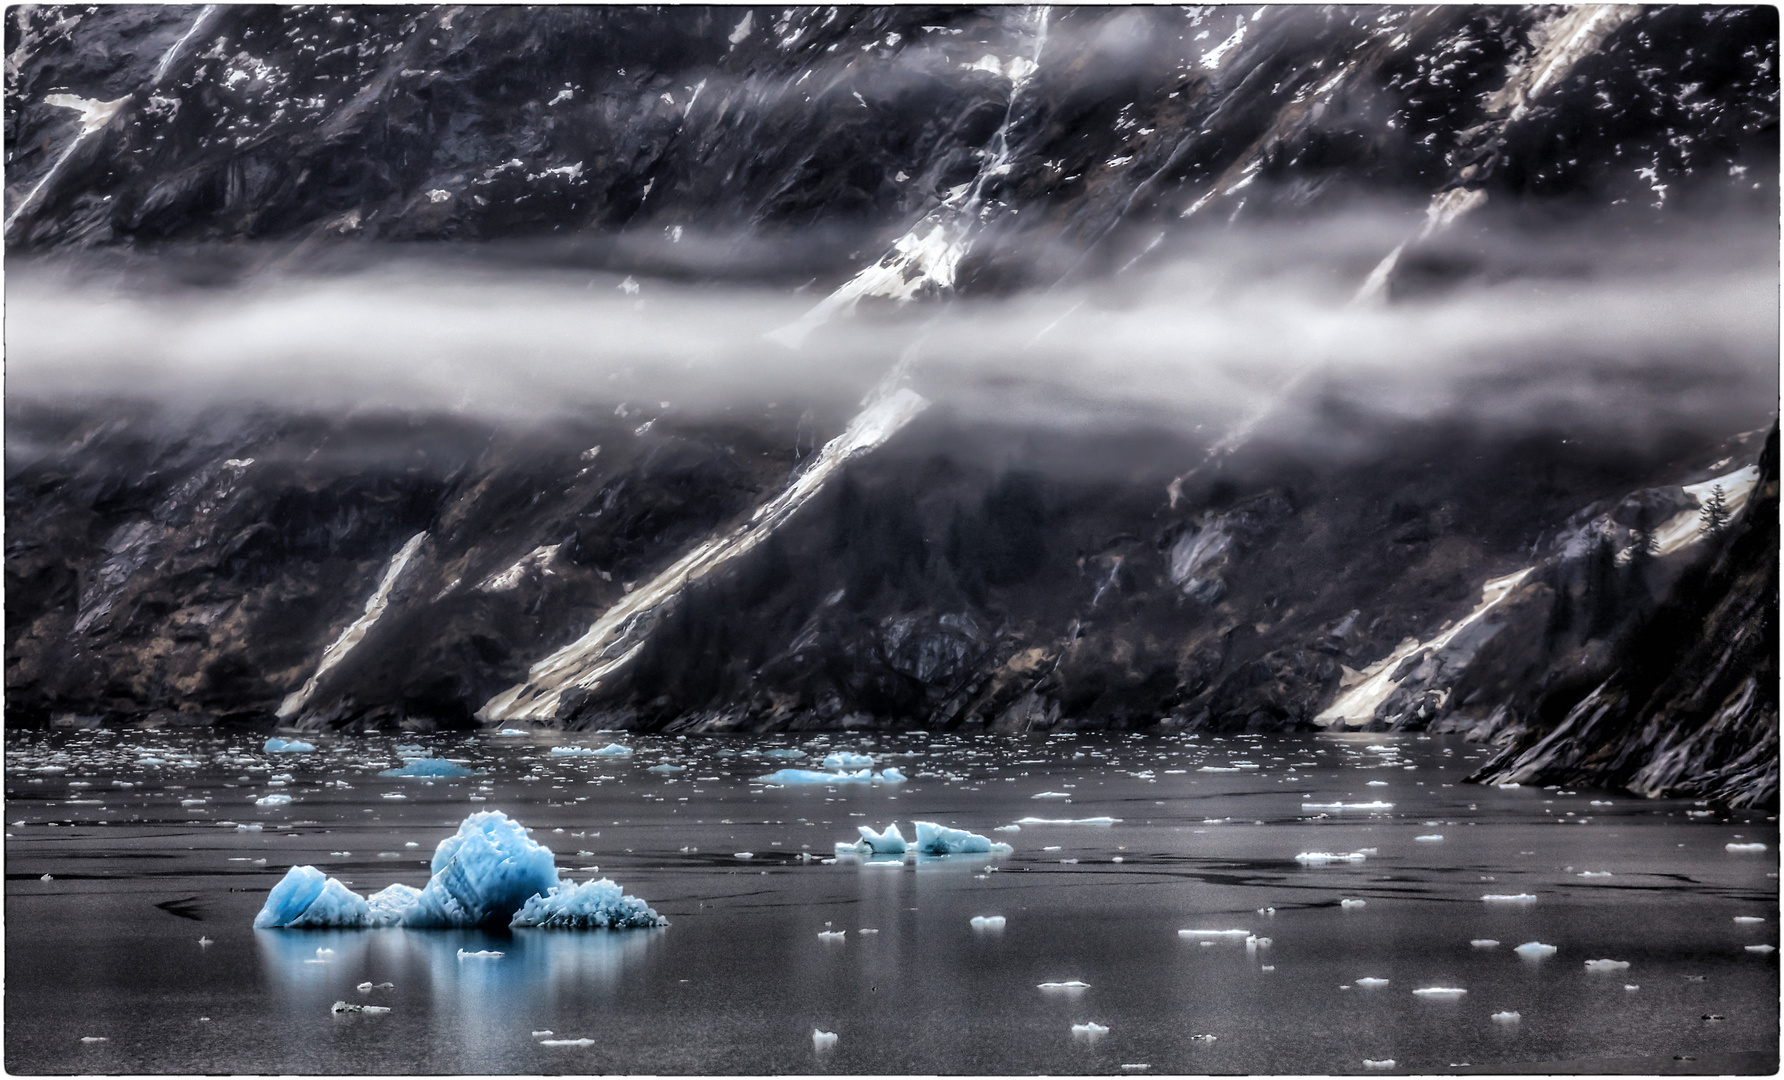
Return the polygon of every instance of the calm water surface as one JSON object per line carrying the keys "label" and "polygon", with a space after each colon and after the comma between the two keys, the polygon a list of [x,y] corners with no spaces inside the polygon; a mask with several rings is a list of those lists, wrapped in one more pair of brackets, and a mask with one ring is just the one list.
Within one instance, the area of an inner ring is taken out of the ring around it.
{"label": "calm water surface", "polygon": [[[1776,819],[1583,790],[1487,789],[1459,783],[1486,751],[1455,739],[1379,735],[1285,737],[641,736],[315,737],[316,753],[263,754],[259,738],[131,730],[8,736],[5,1063],[12,1073],[206,1072],[659,1073],[1314,1073],[1466,1071],[1772,1072],[1778,1065],[1778,960],[1778,916]],[[610,876],[670,919],[667,929],[628,932],[254,931],[250,925],[268,890],[292,864],[314,864],[367,893],[395,881],[421,886],[432,847],[475,809],[501,809],[533,829],[570,877]],[[857,827],[918,819],[962,827],[1014,845],[1013,855],[948,857],[886,867],[830,858]],[[751,779],[835,751],[865,752],[909,775],[907,784],[768,787]],[[481,775],[433,782],[375,775],[420,750],[465,761]],[[636,750],[629,758],[554,757],[549,747],[613,740]],[[1362,863],[1303,865],[1297,853],[1373,851]],[[1268,945],[1180,936],[1181,929],[1248,930]],[[1118,818],[1112,825],[1032,824],[997,832],[1024,818]],[[389,1014],[331,1014],[340,1000],[389,1007]],[[1557,950],[1535,961],[1512,950],[1534,940]],[[1004,915],[1002,931],[973,929],[976,915]],[[776,747],[807,750],[801,762],[763,756]],[[1623,971],[1588,971],[1591,959],[1627,961]],[[1533,894],[1534,903],[1483,902],[1487,895]],[[1037,984],[1071,980],[1088,989],[1044,992]],[[459,958],[459,949],[502,951],[500,959]],[[1320,809],[1338,803],[1392,803],[1385,809]],[[833,1047],[814,1047],[814,1028],[838,1034]],[[254,799],[282,792],[290,805],[258,807]]]}

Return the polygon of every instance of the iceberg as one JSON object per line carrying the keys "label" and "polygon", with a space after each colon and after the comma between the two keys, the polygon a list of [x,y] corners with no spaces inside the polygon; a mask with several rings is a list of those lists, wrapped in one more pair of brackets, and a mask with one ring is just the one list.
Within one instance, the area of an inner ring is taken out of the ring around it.
{"label": "iceberg", "polygon": [[496,926],[564,928],[622,928],[666,925],[666,921],[637,898],[623,895],[618,885],[606,879],[576,883],[559,880],[551,851],[528,837],[524,828],[499,811],[481,811],[467,817],[454,835],[439,842],[430,864],[432,877],[422,889],[398,883],[365,899],[312,866],[293,866],[271,892],[254,921],[255,928],[368,927],[398,925],[421,928]]}
{"label": "iceberg", "polygon": [[649,767],[646,771],[654,773],[662,773],[666,774],[682,772],[686,770],[686,766],[664,763]]}
{"label": "iceberg", "polygon": [[962,854],[1007,853],[1014,851],[1010,845],[994,842],[981,835],[928,822],[919,821],[915,823],[916,835],[916,847],[920,853],[934,855]]}
{"label": "iceberg", "polygon": [[1356,908],[1366,906],[1367,900],[1344,898],[1340,900],[1341,908],[1346,909]]}
{"label": "iceberg", "polygon": [[838,1042],[839,1036],[834,1032],[829,1032],[814,1028],[812,1036],[814,1049],[823,1050],[834,1046]]}
{"label": "iceberg", "polygon": [[607,756],[612,757],[629,756],[633,753],[632,749],[617,743],[611,742],[604,747],[597,749],[573,746],[562,746],[552,747],[550,751],[551,755],[560,757],[577,756]]}
{"label": "iceberg", "polygon": [[1618,961],[1609,959],[1585,960],[1585,966],[1588,971],[1595,972],[1606,972],[1626,970],[1631,964],[1626,961]]}
{"label": "iceberg", "polygon": [[1521,1020],[1521,1015],[1516,1011],[1500,1011],[1491,1015],[1490,1019],[1496,1022],[1503,1023],[1515,1023]]}
{"label": "iceberg", "polygon": [[873,782],[894,784],[906,782],[906,777],[901,771],[894,767],[887,767],[873,777]]}
{"label": "iceberg", "polygon": [[1074,993],[1090,988],[1091,985],[1080,980],[1069,980],[1058,982],[1045,982],[1037,984],[1039,989],[1046,992],[1055,992]]}
{"label": "iceberg", "polygon": [[1241,929],[1219,930],[1197,929],[1179,929],[1178,936],[1184,938],[1233,938],[1244,939],[1253,936],[1249,930]]}
{"label": "iceberg", "polygon": [[[1775,947],[1768,944],[1760,944],[1758,945],[1750,945],[1744,947],[1744,951],[1761,955],[1765,955],[1775,951]],[[1601,961],[1597,963],[1612,963],[1609,961]],[[1589,968],[1593,962],[1588,962]],[[1622,965],[1627,967],[1627,962]]]}
{"label": "iceberg", "polygon": [[1105,816],[1075,819],[1049,819],[1034,817],[1025,817],[1017,820],[1017,825],[1075,825],[1108,826],[1121,821],[1121,819]]}
{"label": "iceberg", "polygon": [[280,793],[257,798],[254,804],[258,806],[279,806],[291,803],[293,796]]}
{"label": "iceberg", "polygon": [[971,918],[970,924],[974,930],[1003,930],[1007,921],[1006,916],[996,915],[994,916],[975,916]]}
{"label": "iceberg", "polygon": [[1321,865],[1333,863],[1359,863],[1366,860],[1366,855],[1359,852],[1353,853],[1302,852],[1295,856],[1295,861],[1304,865]]}
{"label": "iceberg", "polygon": [[825,768],[835,770],[869,768],[874,764],[874,760],[871,756],[844,751],[832,753],[823,758],[822,763]]}
{"label": "iceberg", "polygon": [[608,878],[577,883],[564,882],[554,886],[543,896],[535,895],[526,901],[510,922],[510,926],[567,929],[604,929],[647,928],[667,925],[667,921],[639,898],[623,894],[621,887]]}
{"label": "iceberg", "polygon": [[1085,1037],[1094,1039],[1108,1033],[1109,1028],[1093,1021],[1083,1024],[1075,1024],[1070,1027],[1074,1036]]}
{"label": "iceberg", "polygon": [[871,770],[865,769],[850,773],[840,773],[801,769],[785,768],[769,774],[753,778],[753,782],[782,785],[815,784],[832,784],[842,782],[871,782]]}
{"label": "iceberg", "polygon": [[1483,901],[1491,903],[1514,903],[1525,904],[1534,903],[1537,899],[1536,895],[1524,893],[1525,894],[1487,894],[1480,897]]}
{"label": "iceberg", "polygon": [[288,741],[275,737],[269,737],[263,746],[263,751],[274,753],[286,753],[309,752],[316,750],[315,745],[299,740]]}
{"label": "iceberg", "polygon": [[895,823],[887,826],[883,832],[876,832],[868,826],[857,826],[862,839],[854,846],[859,850],[874,854],[903,854],[907,849],[907,844]]}
{"label": "iceberg", "polygon": [[390,777],[430,778],[458,777],[476,775],[476,771],[469,769],[449,760],[440,758],[423,757],[407,759],[403,766],[380,771],[378,775]]}
{"label": "iceberg", "polygon": [[1747,843],[1738,843],[1730,842],[1725,845],[1725,850],[1732,853],[1747,853],[1762,852],[1768,849],[1766,844],[1757,842]]}
{"label": "iceberg", "polygon": [[1367,802],[1346,803],[1342,802],[1326,803],[1317,803],[1303,802],[1301,806],[1302,810],[1383,810],[1392,809],[1395,804],[1391,802],[1375,801]]}
{"label": "iceberg", "polygon": [[1533,941],[1524,943],[1514,948],[1514,952],[1523,957],[1533,959],[1541,959],[1555,954],[1559,949],[1555,946]]}
{"label": "iceberg", "polygon": [[1356,980],[1356,985],[1368,987],[1384,986],[1390,983],[1389,979],[1373,977],[1364,977]]}
{"label": "iceberg", "polygon": [[769,758],[792,759],[803,758],[807,756],[805,752],[797,749],[783,748],[778,748],[764,752],[764,756]]}
{"label": "iceberg", "polygon": [[1448,1000],[1458,1000],[1467,993],[1466,989],[1442,987],[1418,988],[1412,992],[1417,996],[1431,999]]}

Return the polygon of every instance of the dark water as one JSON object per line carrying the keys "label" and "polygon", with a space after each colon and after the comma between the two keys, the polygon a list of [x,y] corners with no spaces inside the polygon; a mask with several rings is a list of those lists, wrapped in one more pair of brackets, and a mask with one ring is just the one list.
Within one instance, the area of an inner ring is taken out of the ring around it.
{"label": "dark water", "polygon": [[[1410,736],[1239,738],[1043,737],[617,738],[638,750],[630,759],[552,758],[547,737],[317,739],[316,754],[265,755],[256,739],[127,731],[10,737],[7,762],[5,1066],[14,1073],[200,1072],[667,1073],[1352,1073],[1391,1058],[1391,1071],[1772,1071],[1778,1043],[1778,955],[1744,948],[1777,944],[1777,824],[1765,816],[1722,818],[1688,802],[1648,802],[1591,791],[1485,789],[1459,783],[1484,751],[1459,742]],[[530,827],[572,877],[610,876],[668,916],[668,928],[634,932],[254,931],[249,923],[288,866],[312,862],[367,893],[393,881],[422,885],[432,847],[474,809],[501,809]],[[955,857],[889,867],[823,861],[856,827],[922,818],[1012,843],[1013,855]],[[907,784],[765,788],[748,780],[790,763],[760,753],[792,745],[868,752],[912,777]],[[375,776],[420,744],[486,770],[479,778],[432,782]],[[1119,817],[1114,825],[1024,825],[1019,833],[991,831],[1026,817]],[[1306,867],[1297,852],[1375,850],[1363,863]],[[1271,944],[1185,939],[1179,929],[1247,929]],[[1302,803],[1392,801],[1392,810],[1306,810]],[[1529,940],[1556,945],[1554,956],[1526,961],[1511,950]],[[330,1014],[339,1000],[388,1006],[389,1014]],[[1078,979],[1091,985],[1076,993],[1042,992],[1037,983]],[[1534,894],[1533,904],[1483,903],[1483,894]],[[1005,915],[1002,931],[974,930],[974,915]],[[1585,960],[1627,960],[1625,971],[1588,972]],[[1413,994],[1431,986],[1466,989],[1454,1000]],[[668,760],[690,766],[674,777],[645,771]],[[267,793],[292,794],[289,806],[256,807]],[[813,1029],[838,1033],[834,1047],[814,1047]],[[459,949],[502,951],[500,959],[459,958]],[[594,1040],[587,1046],[544,1046],[545,1038]],[[1108,1033],[1073,1035],[1087,1021]]]}

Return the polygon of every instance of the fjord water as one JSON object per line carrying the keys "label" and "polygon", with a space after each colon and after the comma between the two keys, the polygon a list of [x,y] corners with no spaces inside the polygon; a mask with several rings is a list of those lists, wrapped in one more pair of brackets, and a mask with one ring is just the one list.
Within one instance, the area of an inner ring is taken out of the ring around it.
{"label": "fjord water", "polygon": [[[1465,1071],[1769,1072],[1777,1067],[1778,965],[1777,924],[1776,819],[1590,791],[1463,785],[1485,748],[1426,736],[865,735],[688,737],[628,735],[318,736],[314,753],[267,753],[248,735],[92,730],[8,735],[5,1066],[14,1073],[206,1072],[661,1073],[1323,1073]],[[267,891],[292,864],[314,864],[366,894],[394,881],[422,885],[433,846],[478,809],[501,809],[532,829],[567,877],[609,876],[669,918],[666,929],[625,931],[251,930]],[[1015,852],[870,864],[832,854],[858,827],[931,820],[1011,843]],[[768,787],[751,779],[840,750],[868,753],[909,782]],[[418,753],[453,758],[480,772],[465,779],[382,778],[376,773]],[[628,757],[552,755],[550,747],[616,741],[634,749]],[[1364,852],[1362,861],[1309,864],[1296,855]],[[330,1013],[336,1001],[388,1007],[389,1013]],[[1512,951],[1528,941],[1557,947],[1539,960]],[[1021,824],[1020,820],[1102,818],[1113,824]],[[1004,915],[1002,929],[974,928],[978,915]],[[1183,930],[1249,930],[1247,935],[1181,936]],[[1628,962],[1625,970],[1588,970],[1600,958]]]}

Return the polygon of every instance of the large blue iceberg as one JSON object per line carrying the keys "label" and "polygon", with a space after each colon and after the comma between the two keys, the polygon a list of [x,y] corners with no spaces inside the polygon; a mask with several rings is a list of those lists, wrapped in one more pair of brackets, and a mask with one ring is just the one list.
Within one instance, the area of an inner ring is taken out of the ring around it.
{"label": "large blue iceberg", "polygon": [[916,821],[915,825],[916,835],[915,846],[920,853],[935,855],[976,853],[1008,853],[1014,850],[1010,845],[994,842],[981,835],[924,821]]}
{"label": "large blue iceberg", "polygon": [[264,752],[310,752],[316,749],[315,745],[299,740],[288,741],[275,737],[269,737],[263,745]]}
{"label": "large blue iceberg", "polygon": [[294,866],[272,890],[253,924],[257,928],[367,927],[393,925],[434,928],[504,925],[577,928],[622,928],[666,925],[666,921],[640,899],[624,895],[618,885],[607,879],[577,883],[559,880],[551,851],[528,837],[524,828],[497,810],[470,814],[455,835],[439,842],[430,865],[431,878],[422,890],[396,883],[366,899],[312,866]]}
{"label": "large blue iceberg", "polygon": [[877,774],[865,767],[855,771],[833,772],[791,768],[784,768],[769,774],[753,778],[753,782],[780,785],[855,783],[903,783],[907,778],[896,768],[887,768]]}

